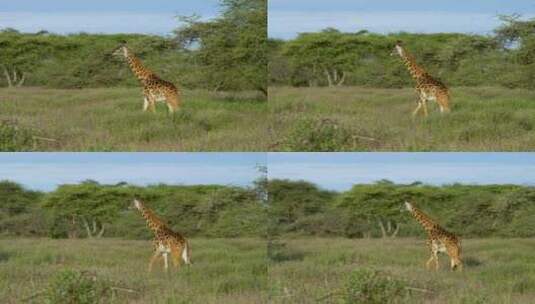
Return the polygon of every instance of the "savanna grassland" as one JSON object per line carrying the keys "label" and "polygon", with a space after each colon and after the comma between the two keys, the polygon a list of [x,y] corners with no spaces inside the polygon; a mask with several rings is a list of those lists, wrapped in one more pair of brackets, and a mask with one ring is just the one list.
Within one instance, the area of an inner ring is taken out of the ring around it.
{"label": "savanna grassland", "polygon": [[31,88],[0,89],[0,100],[2,100],[2,110],[0,114],[0,142],[2,151],[197,151],[266,151],[267,123],[267,103],[260,100],[255,92],[225,93],[214,93],[202,90],[185,90],[182,95],[183,105],[182,110],[169,116],[165,103],[159,102],[155,113],[142,112],[143,99],[140,88],[107,88],[74,90]]}
{"label": "savanna grassland", "polygon": [[147,267],[152,249],[151,242],[115,239],[80,240],[24,239],[0,239],[0,298],[2,303],[198,303],[265,303],[267,286],[266,243],[259,239],[191,239],[193,266],[183,266],[179,271],[172,269],[166,274],[161,263],[148,274]]}
{"label": "savanna grassland", "polygon": [[507,304],[532,303],[535,296],[535,258],[533,251],[535,239],[466,239],[462,241],[465,265],[463,272],[451,272],[448,268],[448,258],[441,256],[441,269],[437,272],[427,271],[424,266],[429,254],[423,239],[384,239],[301,238],[299,239],[284,239],[270,254],[271,261],[269,267],[270,291],[273,303],[449,303],[486,303]]}
{"label": "savanna grassland", "polygon": [[416,106],[416,94],[412,88],[394,89],[355,87],[292,88],[288,87],[271,87],[269,93],[269,103],[271,138],[270,149],[274,151],[528,151],[535,150],[535,92],[525,89],[507,89],[499,87],[451,87],[452,112],[447,115],[441,115],[435,102],[428,103],[429,115],[427,119],[420,116],[413,119],[411,115]]}

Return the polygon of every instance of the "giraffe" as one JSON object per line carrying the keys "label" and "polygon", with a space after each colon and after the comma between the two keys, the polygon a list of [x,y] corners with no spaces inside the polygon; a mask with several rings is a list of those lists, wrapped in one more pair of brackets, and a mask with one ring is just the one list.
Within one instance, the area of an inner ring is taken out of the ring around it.
{"label": "giraffe", "polygon": [[446,253],[450,258],[451,265],[450,267],[452,271],[458,268],[461,272],[463,267],[461,256],[461,248],[460,239],[455,235],[447,231],[434,221],[427,215],[415,207],[410,202],[405,202],[405,207],[412,215],[423,227],[426,231],[428,235],[427,245],[428,245],[431,252],[431,256],[425,265],[429,269],[432,263],[434,262],[435,270],[439,269],[438,253]]}
{"label": "giraffe", "polygon": [[167,105],[169,113],[173,113],[179,109],[181,104],[180,92],[175,85],[158,77],[155,73],[144,67],[140,59],[123,43],[113,51],[112,55],[124,57],[133,73],[138,79],[142,85],[144,98],[143,111],[147,111],[150,107],[151,112],[155,112],[155,103],[158,101],[165,101]]}
{"label": "giraffe", "polygon": [[440,109],[440,113],[450,113],[450,107],[449,105],[450,97],[448,88],[441,82],[435,79],[420,66],[416,62],[413,56],[405,50],[401,41],[397,41],[396,45],[391,54],[392,55],[399,55],[414,80],[415,80],[416,84],[415,88],[418,95],[417,106],[411,115],[414,117],[423,109],[423,115],[427,117],[428,113],[427,108],[427,101],[436,101]]}
{"label": "giraffe", "polygon": [[153,231],[154,235],[153,243],[154,253],[149,262],[148,271],[152,271],[153,264],[161,255],[164,259],[164,265],[166,272],[168,269],[168,256],[171,255],[173,265],[178,269],[180,265],[180,258],[184,261],[186,265],[191,265],[191,248],[188,241],[180,234],[173,231],[161,220],[157,217],[153,211],[148,208],[138,199],[133,199],[134,207],[139,210],[146,221],[149,228]]}

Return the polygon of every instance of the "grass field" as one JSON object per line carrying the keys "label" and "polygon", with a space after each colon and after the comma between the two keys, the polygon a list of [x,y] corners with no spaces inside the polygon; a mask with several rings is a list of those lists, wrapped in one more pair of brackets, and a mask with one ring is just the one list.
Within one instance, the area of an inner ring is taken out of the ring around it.
{"label": "grass field", "polygon": [[[194,264],[176,271],[163,272],[161,265],[155,266],[151,274],[146,271],[152,248],[150,241],[132,241],[112,239],[92,240],[9,239],[2,239],[0,243],[0,303],[44,303],[47,293],[39,294],[45,291],[57,275],[66,269],[88,272],[99,280],[109,280],[109,286],[122,288],[117,290],[112,303],[263,303],[266,298],[267,270],[265,241],[252,239],[192,239],[192,260]],[[30,301],[23,301],[33,296]]]}
{"label": "grass field", "polygon": [[[272,258],[269,269],[270,285],[273,303],[352,303],[347,300],[349,290],[354,290],[358,275],[365,269],[372,269],[380,272],[384,278],[401,281],[403,293],[391,298],[389,303],[429,303],[468,304],[483,303],[510,304],[532,303],[535,296],[535,239],[473,239],[463,240],[463,247],[465,264],[463,273],[449,271],[445,256],[441,257],[441,270],[437,272],[426,271],[424,265],[429,256],[423,239],[356,240],[342,239],[303,238],[303,239],[284,239],[286,246],[280,249],[276,259]],[[376,280],[375,285],[366,282],[371,288],[358,290],[364,295],[390,291],[384,281]],[[374,302],[370,300],[355,303],[388,303],[383,301]],[[348,278],[353,272],[353,282]],[[381,293],[374,296],[381,297]]]}
{"label": "grass field", "polygon": [[418,117],[412,120],[411,114],[416,105],[416,95],[413,89],[382,89],[351,87],[323,88],[294,88],[274,87],[269,90],[269,105],[271,129],[270,149],[274,151],[531,151],[535,150],[535,91],[509,89],[493,87],[451,87],[452,101],[452,113],[441,117],[435,102],[429,103],[429,118]]}
{"label": "grass field", "polygon": [[267,149],[268,126],[267,121],[267,102],[257,101],[255,93],[218,94],[202,91],[184,91],[183,96],[183,110],[173,116],[167,115],[167,108],[164,103],[158,103],[156,114],[142,111],[143,98],[139,88],[126,88],[62,90],[35,88],[20,88],[16,89],[0,89],[0,122],[14,124],[18,135],[14,136],[5,130],[0,130],[0,150],[26,151],[30,150],[53,151],[263,151]]}

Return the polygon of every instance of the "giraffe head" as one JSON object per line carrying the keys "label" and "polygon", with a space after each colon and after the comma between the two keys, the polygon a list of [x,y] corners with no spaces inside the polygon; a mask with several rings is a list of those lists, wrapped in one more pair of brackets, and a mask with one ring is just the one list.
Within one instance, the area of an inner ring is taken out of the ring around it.
{"label": "giraffe head", "polygon": [[127,57],[129,52],[125,41],[122,41],[120,45],[113,50],[112,55],[114,56]]}
{"label": "giraffe head", "polygon": [[141,201],[137,199],[134,199],[133,202],[133,208],[135,208],[139,210],[141,210],[143,207],[143,205]]}
{"label": "giraffe head", "polygon": [[391,56],[403,56],[404,52],[403,48],[403,44],[401,40],[398,40],[395,45],[393,49],[392,48]]}
{"label": "giraffe head", "polygon": [[406,201],[405,202],[405,209],[410,212],[414,211],[413,210],[413,205],[410,203]]}

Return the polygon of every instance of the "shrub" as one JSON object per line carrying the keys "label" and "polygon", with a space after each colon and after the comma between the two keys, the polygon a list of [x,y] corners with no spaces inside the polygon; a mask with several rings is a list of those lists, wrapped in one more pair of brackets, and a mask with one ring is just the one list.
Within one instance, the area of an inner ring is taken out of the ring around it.
{"label": "shrub", "polygon": [[350,273],[345,284],[345,297],[344,302],[349,304],[356,303],[382,304],[387,303],[399,303],[407,294],[405,287],[406,286],[405,282],[393,278],[377,271],[368,269],[360,269]]}
{"label": "shrub", "polygon": [[64,270],[55,275],[45,292],[45,303],[57,304],[68,303],[86,304],[101,303],[106,303],[110,301],[113,292],[108,281],[99,280],[94,276],[84,272],[69,270]]}
{"label": "shrub", "polygon": [[288,150],[308,152],[323,152],[339,150],[349,150],[352,140],[351,132],[335,120],[327,119],[305,119],[298,122],[287,137],[284,144],[283,149]]}
{"label": "shrub", "polygon": [[296,250],[292,250],[286,247],[286,243],[276,240],[268,240],[268,246],[267,251],[268,259],[274,262],[280,263],[281,262],[300,260],[303,260],[304,256],[304,253]]}
{"label": "shrub", "polygon": [[31,129],[23,128],[19,127],[16,122],[10,121],[0,121],[0,151],[5,152],[19,152],[30,151],[34,150],[32,130]]}

